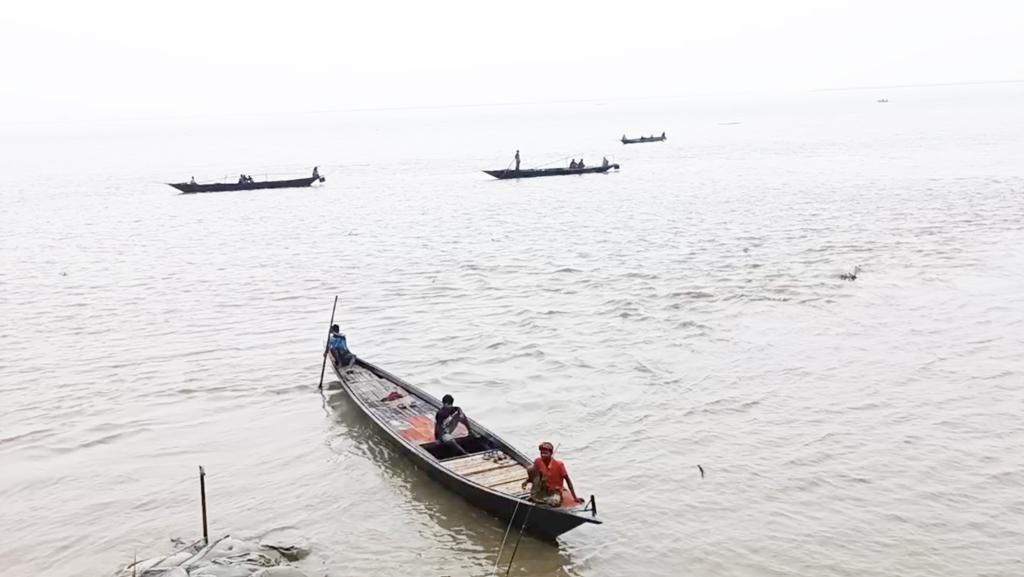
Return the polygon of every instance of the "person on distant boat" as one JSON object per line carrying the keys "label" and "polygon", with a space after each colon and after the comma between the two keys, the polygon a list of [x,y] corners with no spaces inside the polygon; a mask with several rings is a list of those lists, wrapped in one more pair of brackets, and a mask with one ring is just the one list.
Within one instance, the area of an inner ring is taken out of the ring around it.
{"label": "person on distant boat", "polygon": [[468,454],[456,441],[454,434],[457,427],[461,422],[470,432],[470,425],[468,419],[460,407],[454,406],[454,398],[449,394],[445,394],[442,399],[442,407],[437,412],[435,416],[435,423],[434,434],[436,442],[446,444],[460,454]]}
{"label": "person on distant boat", "polygon": [[666,138],[666,133],[663,131],[662,135],[661,133],[661,138],[664,139]]}
{"label": "person on distant boat", "polygon": [[515,164],[515,170],[518,172],[520,169],[520,151],[516,149],[515,158],[514,156]]}
{"label": "person on distant boat", "polygon": [[328,349],[334,356],[335,361],[338,365],[349,369],[355,362],[355,357],[348,348],[346,336],[340,332],[340,327],[336,324],[332,324],[330,332],[330,337],[328,343]]}
{"label": "person on distant boat", "polygon": [[532,484],[531,491],[531,500],[553,507],[561,507],[563,500],[563,484],[567,486],[572,497],[576,504],[582,504],[583,500],[577,497],[571,480],[568,475],[564,463],[553,458],[554,446],[549,442],[542,442],[539,446],[540,457],[534,460],[533,465],[527,469],[528,477],[522,484],[524,491],[528,483]]}
{"label": "person on distant boat", "polygon": [[195,185],[197,184],[195,180],[194,176],[192,176],[190,182],[191,185]]}
{"label": "person on distant boat", "polygon": [[627,139],[626,135],[624,133],[621,140],[624,141],[628,140]]}
{"label": "person on distant boat", "polygon": [[582,158],[581,158],[577,164],[577,168],[580,169],[586,168],[585,167],[584,162]]}
{"label": "person on distant boat", "polygon": [[576,169],[578,166],[575,160],[576,159],[572,159],[569,167],[571,169]]}
{"label": "person on distant boat", "polygon": [[238,184],[245,184],[246,182],[246,175],[242,174],[241,173],[238,182]]}
{"label": "person on distant boat", "polygon": [[609,166],[609,162],[606,157],[603,157],[602,162],[602,168],[606,168]]}
{"label": "person on distant boat", "polygon": [[318,170],[318,166],[315,166],[313,170],[312,176],[313,178],[318,180],[320,177]]}

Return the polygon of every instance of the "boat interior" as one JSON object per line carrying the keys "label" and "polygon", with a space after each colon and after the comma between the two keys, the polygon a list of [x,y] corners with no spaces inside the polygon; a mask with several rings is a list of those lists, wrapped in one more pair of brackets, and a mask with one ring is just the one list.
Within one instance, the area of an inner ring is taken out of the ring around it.
{"label": "boat interior", "polygon": [[[448,443],[439,443],[434,436],[434,417],[437,407],[402,387],[378,376],[367,368],[357,364],[349,368],[340,370],[340,377],[352,393],[389,428],[406,440],[417,444],[436,459],[441,466],[474,483],[517,498],[525,498],[529,493],[522,488],[522,483],[528,477],[526,467],[509,454],[494,439],[469,435],[464,425],[460,424],[456,429],[454,441],[462,451]],[[564,509],[576,509],[567,490],[563,492]]]}

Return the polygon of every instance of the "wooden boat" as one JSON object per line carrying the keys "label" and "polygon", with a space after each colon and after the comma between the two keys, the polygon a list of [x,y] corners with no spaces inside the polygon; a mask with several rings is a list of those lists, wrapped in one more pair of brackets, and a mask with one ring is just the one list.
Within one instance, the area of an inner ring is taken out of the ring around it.
{"label": "wooden boat", "polygon": [[344,390],[359,408],[401,452],[434,479],[472,504],[541,539],[554,540],[560,535],[585,523],[601,524],[596,515],[596,501],[592,495],[586,505],[576,505],[568,491],[563,489],[563,506],[556,508],[532,502],[522,486],[532,461],[492,432],[470,419],[475,435],[471,437],[461,423],[455,431],[456,442],[469,454],[460,456],[452,447],[437,442],[434,436],[434,416],[442,404],[439,400],[415,386],[359,358],[349,367],[339,366],[331,353],[332,365]]}
{"label": "wooden boat", "polygon": [[498,179],[510,179],[579,174],[596,173],[605,173],[612,169],[619,170],[619,164],[615,163],[605,166],[599,165],[594,167],[576,168],[557,168],[535,169],[525,169],[517,170],[513,169],[493,170],[484,170],[484,172]]}
{"label": "wooden boat", "polygon": [[622,144],[644,143],[651,142],[658,142],[668,140],[664,133],[660,136],[640,137],[638,138],[630,139],[623,136],[621,140]]}
{"label": "wooden boat", "polygon": [[207,184],[191,183],[167,183],[171,186],[179,190],[184,194],[215,192],[255,190],[264,189],[276,189],[309,187],[315,182],[325,182],[325,177],[315,175],[310,177],[286,180],[276,180],[228,183],[211,183]]}

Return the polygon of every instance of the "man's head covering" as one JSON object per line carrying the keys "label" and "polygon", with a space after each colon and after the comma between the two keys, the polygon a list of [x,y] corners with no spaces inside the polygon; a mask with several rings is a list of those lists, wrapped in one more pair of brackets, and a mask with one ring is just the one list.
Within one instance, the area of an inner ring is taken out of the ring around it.
{"label": "man's head covering", "polygon": [[540,451],[544,451],[546,450],[553,453],[554,449],[552,443],[548,442],[544,442],[540,443],[539,448]]}
{"label": "man's head covering", "polygon": [[442,399],[442,403],[448,405],[455,403],[453,397],[449,394],[445,394]]}

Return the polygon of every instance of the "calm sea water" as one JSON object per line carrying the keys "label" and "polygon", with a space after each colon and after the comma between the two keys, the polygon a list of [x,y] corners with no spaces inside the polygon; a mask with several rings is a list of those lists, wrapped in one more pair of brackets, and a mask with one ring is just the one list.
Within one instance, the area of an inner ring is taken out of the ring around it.
{"label": "calm sea water", "polygon": [[[437,486],[389,447],[342,396],[325,401],[315,390],[332,298],[340,294],[337,316],[356,352],[438,395],[451,392],[467,412],[528,452],[542,439],[556,443],[580,492],[596,495],[606,524],[573,530],[555,546],[523,538],[510,574],[526,576],[1011,576],[1024,574],[1024,111],[1024,86],[1004,86],[802,94],[787,98],[598,103],[313,114],[287,118],[180,119],[7,127],[0,141],[5,163],[0,188],[0,563],[4,577],[105,575],[132,559],[168,550],[168,536],[199,536],[197,465],[207,467],[212,533],[246,533],[290,526],[310,538],[316,554],[306,564],[317,575],[490,575],[506,527]],[[181,196],[160,182],[253,173],[305,175],[317,163],[329,181],[318,189]],[[621,162],[619,174],[498,182],[478,170],[504,167],[518,147],[527,166],[580,158]],[[669,142],[623,147],[617,137],[664,131]],[[855,283],[837,279],[858,264],[863,268]]]}

